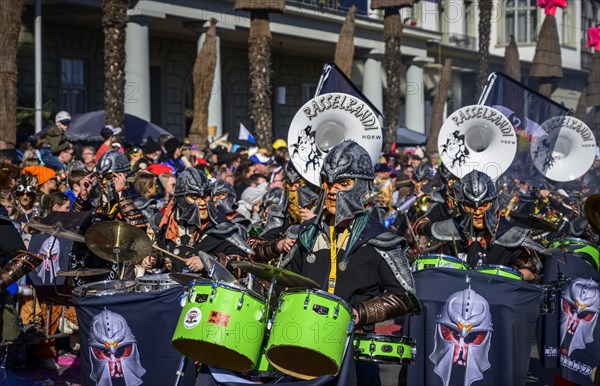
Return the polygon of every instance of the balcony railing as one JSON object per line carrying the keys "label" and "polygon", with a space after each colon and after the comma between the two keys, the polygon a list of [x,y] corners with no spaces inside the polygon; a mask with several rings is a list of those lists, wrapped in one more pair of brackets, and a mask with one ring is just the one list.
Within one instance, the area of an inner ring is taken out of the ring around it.
{"label": "balcony railing", "polygon": [[442,44],[444,44],[456,47],[461,48],[472,50],[478,50],[477,44],[478,44],[476,37],[470,36],[454,33],[445,33],[442,37]]}

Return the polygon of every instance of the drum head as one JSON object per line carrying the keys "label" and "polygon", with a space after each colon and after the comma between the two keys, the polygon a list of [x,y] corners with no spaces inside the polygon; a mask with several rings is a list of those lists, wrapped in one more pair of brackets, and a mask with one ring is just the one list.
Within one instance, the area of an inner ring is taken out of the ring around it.
{"label": "drum head", "polygon": [[308,380],[325,375],[335,375],[340,371],[337,363],[327,356],[316,350],[311,348],[288,345],[272,346],[266,353],[267,359],[273,367],[282,372],[300,379]]}
{"label": "drum head", "polygon": [[216,344],[195,339],[180,338],[171,342],[177,351],[186,356],[207,365],[239,372],[249,371],[254,369],[255,364],[253,360],[229,348]]}

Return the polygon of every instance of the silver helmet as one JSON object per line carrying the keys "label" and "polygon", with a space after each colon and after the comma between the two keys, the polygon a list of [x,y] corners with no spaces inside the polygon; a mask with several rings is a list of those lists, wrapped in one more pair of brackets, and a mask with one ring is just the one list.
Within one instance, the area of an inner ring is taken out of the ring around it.
{"label": "silver helmet", "polygon": [[233,186],[229,182],[222,180],[215,180],[212,186],[212,195],[216,196],[220,195],[224,193],[227,195],[225,198],[217,198],[216,204],[222,207],[227,214],[234,212],[237,205],[237,194]]}
{"label": "silver helmet", "polygon": [[[177,176],[174,192],[175,201],[178,209],[177,215],[179,220],[190,225],[195,225],[200,227],[201,223],[199,208],[197,203],[189,203],[186,199],[186,195],[197,195],[201,197],[205,197],[210,195],[211,191],[210,183],[205,175],[197,169],[192,167],[188,167]],[[207,201],[207,205],[210,214],[211,203]]]}
{"label": "silver helmet", "polygon": [[119,173],[124,172],[128,173],[130,171],[131,167],[130,163],[125,155],[116,150],[111,150],[104,153],[100,158],[96,166],[96,173],[100,178],[104,178],[106,176],[110,173]]}
{"label": "silver helmet", "polygon": [[[321,172],[321,182],[331,184],[343,178],[349,178],[356,179],[355,184],[349,190],[338,190],[336,194],[336,202],[335,225],[345,220],[354,218],[356,214],[365,211],[364,202],[365,197],[369,191],[373,189],[373,181],[375,177],[373,165],[370,155],[365,149],[355,142],[351,141],[345,141],[332,148],[325,158],[323,164]],[[324,203],[327,192],[323,190],[320,196],[321,203]],[[324,206],[323,204],[319,216],[322,212]]]}
{"label": "silver helmet", "polygon": [[491,178],[486,174],[477,170],[473,170],[463,177],[458,184],[453,185],[455,198],[459,203],[459,208],[463,217],[463,221],[461,224],[469,235],[472,231],[472,213],[465,210],[464,205],[466,203],[478,209],[482,205],[491,202],[490,208],[486,210],[484,219],[485,225],[488,231],[494,234],[498,220],[497,213],[499,209],[497,190]]}

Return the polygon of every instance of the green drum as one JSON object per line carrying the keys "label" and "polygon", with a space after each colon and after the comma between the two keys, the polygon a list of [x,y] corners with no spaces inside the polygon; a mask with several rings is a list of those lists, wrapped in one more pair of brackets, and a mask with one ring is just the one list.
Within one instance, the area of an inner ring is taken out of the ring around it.
{"label": "green drum", "polygon": [[500,265],[482,265],[475,270],[482,273],[491,275],[500,276],[516,280],[522,280],[522,274],[518,271],[512,268],[506,266]]}
{"label": "green drum", "polygon": [[443,254],[425,254],[419,256],[412,264],[412,271],[417,271],[428,268],[448,268],[464,270],[468,270],[468,265],[464,262],[456,257]]}
{"label": "green drum", "polygon": [[600,271],[600,251],[596,245],[586,240],[572,237],[568,238],[562,238],[555,241],[550,244],[550,248],[556,248],[559,250],[570,253],[582,259],[596,270]]}
{"label": "green drum", "polygon": [[303,379],[311,379],[325,375],[336,375],[339,371],[342,361],[349,334],[353,327],[351,310],[345,301],[336,296],[320,290],[306,290],[293,292],[283,292],[279,298],[277,308],[273,316],[273,323],[268,342],[266,354],[268,361],[277,369],[284,373]]}
{"label": "green drum", "polygon": [[260,355],[266,329],[265,300],[259,295],[248,289],[227,283],[216,282],[201,282],[197,281],[188,287],[184,306],[172,339],[172,344],[181,354],[205,364],[234,371],[246,371],[254,369]]}
{"label": "green drum", "polygon": [[391,336],[372,334],[354,334],[353,343],[355,359],[359,361],[382,364],[411,364],[415,362],[416,356],[416,345],[414,340],[407,337]]}

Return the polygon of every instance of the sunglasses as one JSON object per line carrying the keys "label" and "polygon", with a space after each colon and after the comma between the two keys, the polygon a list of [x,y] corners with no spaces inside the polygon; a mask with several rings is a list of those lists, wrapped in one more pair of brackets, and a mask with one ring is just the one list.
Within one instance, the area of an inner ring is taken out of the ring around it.
{"label": "sunglasses", "polygon": [[68,125],[72,122],[69,120],[65,120],[63,121],[59,121],[59,122],[64,125]]}
{"label": "sunglasses", "polygon": [[19,185],[16,187],[15,188],[15,194],[19,195],[28,194],[35,194],[36,190],[33,186],[29,186]]}

